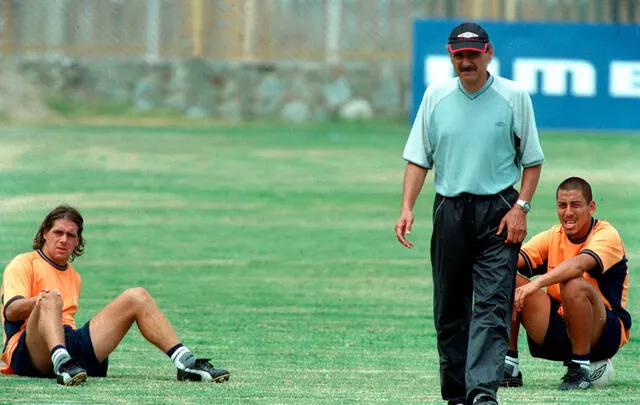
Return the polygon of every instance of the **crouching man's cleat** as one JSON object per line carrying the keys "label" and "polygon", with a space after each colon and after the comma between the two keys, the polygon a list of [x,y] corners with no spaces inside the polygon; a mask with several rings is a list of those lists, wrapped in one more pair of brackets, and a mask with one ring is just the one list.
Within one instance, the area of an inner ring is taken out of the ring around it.
{"label": "crouching man's cleat", "polygon": [[592,386],[590,379],[590,374],[589,369],[585,369],[578,364],[571,361],[569,361],[564,363],[567,367],[567,371],[566,375],[562,378],[562,382],[558,388],[560,390],[582,390],[591,388]]}
{"label": "crouching man's cleat", "polygon": [[504,367],[504,375],[502,383],[499,385],[502,387],[523,387],[523,378],[522,374],[519,370],[515,374],[515,367],[511,364],[505,362]]}

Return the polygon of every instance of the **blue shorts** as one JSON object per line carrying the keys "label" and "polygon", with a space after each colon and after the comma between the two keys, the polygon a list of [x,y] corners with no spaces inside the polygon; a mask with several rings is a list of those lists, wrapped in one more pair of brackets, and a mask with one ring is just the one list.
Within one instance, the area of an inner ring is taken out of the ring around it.
{"label": "blue shorts", "polygon": [[[558,301],[551,299],[549,326],[542,345],[539,345],[528,336],[528,345],[532,356],[549,360],[560,361],[570,360],[572,355],[572,347],[564,319],[557,313],[560,306]],[[621,339],[622,327],[618,318],[608,309],[606,309],[606,318],[601,337],[597,344],[591,348],[590,361],[597,361],[611,358],[615,355],[619,348]]]}
{"label": "blue shorts", "polygon": [[[98,361],[94,352],[89,329],[89,321],[81,328],[76,330],[64,324],[65,342],[67,350],[72,357],[77,360],[86,371],[89,376],[98,377],[104,377],[107,375],[108,363],[108,357],[102,363]],[[11,367],[17,375],[35,377],[55,378],[55,372],[43,373],[34,366],[31,360],[26,343],[26,330],[20,337],[16,348],[13,353],[11,361]]]}

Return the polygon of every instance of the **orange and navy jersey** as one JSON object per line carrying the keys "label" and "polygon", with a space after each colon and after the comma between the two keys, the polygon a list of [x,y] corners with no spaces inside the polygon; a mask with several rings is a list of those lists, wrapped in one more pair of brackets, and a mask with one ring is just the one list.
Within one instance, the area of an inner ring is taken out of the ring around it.
{"label": "orange and navy jersey", "polygon": [[[573,241],[568,238],[560,224],[536,235],[521,248],[520,254],[525,260],[526,266],[518,271],[528,277],[543,274],[553,269],[566,260],[581,254],[588,254],[596,260],[596,266],[583,274],[583,278],[593,285],[599,293],[605,306],[619,318],[624,329],[621,346],[629,340],[629,331],[632,323],[630,314],[626,309],[627,304],[628,280],[628,268],[624,245],[618,232],[610,223],[592,218],[590,232],[581,240]],[[553,299],[560,301],[560,284],[555,284],[547,287],[547,294]]]}
{"label": "orange and navy jersey", "polygon": [[81,287],[81,278],[78,272],[70,265],[60,266],[54,263],[39,250],[17,255],[6,267],[3,274],[3,281],[0,291],[1,316],[3,327],[3,350],[1,360],[8,366],[10,365],[11,357],[19,339],[26,327],[27,320],[9,321],[5,319],[5,307],[15,300],[37,296],[44,289],[59,290],[63,299],[62,323],[76,328],[74,317],[77,311]]}

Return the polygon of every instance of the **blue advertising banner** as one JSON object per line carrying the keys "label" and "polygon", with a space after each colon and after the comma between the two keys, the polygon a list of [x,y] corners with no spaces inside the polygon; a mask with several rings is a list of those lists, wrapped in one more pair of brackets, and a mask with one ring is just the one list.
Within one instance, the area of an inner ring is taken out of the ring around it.
{"label": "blue advertising banner", "polygon": [[[508,23],[493,22],[479,22],[488,33],[495,49],[494,58],[488,69],[491,73],[517,81],[526,88],[533,100],[538,126],[542,128],[573,129],[640,130],[640,26],[607,24]],[[450,30],[462,21],[446,20],[416,20],[414,27],[414,51],[411,122],[415,116],[425,88],[429,84],[455,75],[445,47]]]}

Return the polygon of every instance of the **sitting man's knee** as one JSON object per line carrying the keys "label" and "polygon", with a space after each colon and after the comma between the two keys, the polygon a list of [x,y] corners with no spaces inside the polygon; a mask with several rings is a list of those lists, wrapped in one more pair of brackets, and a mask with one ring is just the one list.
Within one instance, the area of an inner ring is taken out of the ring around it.
{"label": "sitting man's knee", "polygon": [[151,295],[149,294],[147,290],[142,287],[133,287],[124,291],[123,295],[125,296],[135,304],[143,304],[147,302],[152,299]]}

